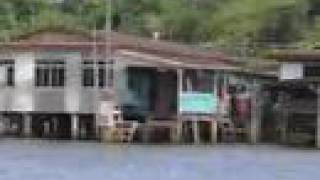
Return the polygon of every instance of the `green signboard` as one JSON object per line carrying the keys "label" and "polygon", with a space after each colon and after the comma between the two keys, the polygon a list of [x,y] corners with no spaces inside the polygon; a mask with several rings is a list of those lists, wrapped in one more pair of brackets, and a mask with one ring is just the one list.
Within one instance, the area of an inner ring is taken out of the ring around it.
{"label": "green signboard", "polygon": [[218,102],[218,98],[212,93],[208,93],[188,92],[184,92],[179,95],[179,109],[180,113],[193,114],[213,114],[217,112]]}

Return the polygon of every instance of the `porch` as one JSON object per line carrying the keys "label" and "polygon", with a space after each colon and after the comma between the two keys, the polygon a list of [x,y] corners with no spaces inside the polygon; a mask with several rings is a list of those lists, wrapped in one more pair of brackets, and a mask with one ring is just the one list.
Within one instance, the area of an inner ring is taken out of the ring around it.
{"label": "porch", "polygon": [[[117,96],[122,112],[124,121],[135,121],[140,123],[135,136],[134,141],[148,143],[165,143],[169,142],[178,143],[206,143],[229,142],[248,142],[255,143],[260,141],[262,110],[262,106],[258,105],[260,91],[254,88],[255,81],[252,77],[223,70],[182,68],[131,67],[124,68],[122,72],[124,75],[118,82]],[[216,103],[215,107],[208,112],[185,112],[181,110],[181,96],[186,93],[210,94]],[[259,89],[260,84],[256,83]],[[238,102],[243,104],[239,106]]]}

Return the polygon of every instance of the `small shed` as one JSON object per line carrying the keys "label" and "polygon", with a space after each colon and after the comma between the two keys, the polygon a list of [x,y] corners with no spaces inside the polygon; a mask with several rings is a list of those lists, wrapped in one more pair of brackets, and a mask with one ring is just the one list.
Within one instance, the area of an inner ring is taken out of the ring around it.
{"label": "small shed", "polygon": [[279,61],[279,83],[276,85],[281,92],[282,106],[281,110],[282,116],[282,140],[287,142],[290,140],[304,139],[314,144],[320,149],[320,50],[310,50],[306,51],[300,50],[292,50],[290,51],[278,51],[271,54],[270,57]]}

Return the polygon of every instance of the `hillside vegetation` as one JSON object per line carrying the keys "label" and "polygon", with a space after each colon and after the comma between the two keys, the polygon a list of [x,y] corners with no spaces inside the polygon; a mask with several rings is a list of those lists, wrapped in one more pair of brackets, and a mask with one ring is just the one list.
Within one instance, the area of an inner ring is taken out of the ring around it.
{"label": "hillside vegetation", "polygon": [[284,47],[297,48],[320,48],[320,22],[318,16],[320,12],[320,0],[63,0],[1,0],[0,9],[0,41],[8,41],[39,30],[61,28],[69,30],[79,30],[86,31],[95,29],[103,29],[111,27],[113,30],[145,36],[151,36],[153,32],[160,32],[163,39],[195,44],[200,44],[206,47],[221,48],[226,49],[238,54],[254,55],[264,49]]}

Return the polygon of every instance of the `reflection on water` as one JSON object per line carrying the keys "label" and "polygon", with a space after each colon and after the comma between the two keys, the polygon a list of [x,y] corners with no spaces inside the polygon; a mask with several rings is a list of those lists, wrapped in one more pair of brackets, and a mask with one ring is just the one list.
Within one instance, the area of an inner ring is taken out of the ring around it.
{"label": "reflection on water", "polygon": [[0,140],[0,179],[7,180],[98,180],[177,180],[237,180],[241,179],[250,180],[273,180],[318,179],[320,175],[318,168],[320,165],[320,153],[316,150],[304,150],[292,149],[274,146],[225,145],[209,146],[154,146],[132,145],[106,145],[95,143],[84,143],[64,141],[60,142],[50,141]]}

